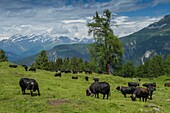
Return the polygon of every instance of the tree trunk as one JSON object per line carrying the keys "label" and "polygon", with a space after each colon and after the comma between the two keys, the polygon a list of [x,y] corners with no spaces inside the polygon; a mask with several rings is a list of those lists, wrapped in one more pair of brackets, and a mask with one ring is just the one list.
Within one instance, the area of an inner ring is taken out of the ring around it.
{"label": "tree trunk", "polygon": [[107,62],[106,67],[106,73],[109,74],[110,74],[110,66]]}

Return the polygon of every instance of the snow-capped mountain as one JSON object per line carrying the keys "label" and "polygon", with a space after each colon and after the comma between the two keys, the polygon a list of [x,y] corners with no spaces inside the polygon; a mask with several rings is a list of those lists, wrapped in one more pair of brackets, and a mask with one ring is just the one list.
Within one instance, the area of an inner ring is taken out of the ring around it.
{"label": "snow-capped mountain", "polygon": [[[22,58],[33,55],[38,53],[42,50],[48,50],[52,48],[57,45],[65,44],[80,43],[92,43],[93,41],[93,39],[85,38],[81,39],[74,37],[76,38],[70,38],[66,36],[54,37],[47,35],[37,35],[33,34],[29,36],[17,35],[12,36],[8,39],[5,39],[0,41],[0,47],[5,51],[7,51],[15,54],[19,56],[21,56],[17,58]],[[8,56],[9,61],[13,60],[14,59],[9,56]]]}

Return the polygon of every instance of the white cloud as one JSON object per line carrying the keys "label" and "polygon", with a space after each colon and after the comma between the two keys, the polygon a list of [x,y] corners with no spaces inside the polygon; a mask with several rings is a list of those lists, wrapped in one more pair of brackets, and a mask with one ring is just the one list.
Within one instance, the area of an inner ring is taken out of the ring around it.
{"label": "white cloud", "polygon": [[120,17],[122,16],[118,17],[114,20],[117,22],[118,27],[113,26],[113,31],[114,29],[115,35],[118,35],[116,36],[121,37],[131,34],[140,30],[145,27],[146,27],[151,24],[160,20],[162,17],[157,18],[155,17],[135,17],[131,18],[124,16]]}
{"label": "white cloud", "polygon": [[[90,21],[97,10],[100,14],[106,9],[110,9],[114,15],[115,14],[121,12],[135,11],[141,9],[163,3],[168,3],[170,0],[154,0],[148,3],[140,3],[141,0],[112,0],[108,2],[101,1],[96,3],[95,0],[86,0],[86,2],[81,0],[47,0],[34,0],[34,4],[32,0],[24,0],[20,1],[14,0],[0,0],[0,21],[2,22],[0,25],[0,39],[9,37],[16,34],[28,35],[35,34],[44,34],[56,36],[62,35],[66,35],[70,37],[77,37],[79,38],[88,37],[88,29],[86,23]],[[117,16],[115,20],[119,27],[113,27],[115,34],[119,36],[123,36],[137,31],[160,19],[160,17],[158,18],[140,17],[142,18],[134,17],[133,18],[126,16]]]}

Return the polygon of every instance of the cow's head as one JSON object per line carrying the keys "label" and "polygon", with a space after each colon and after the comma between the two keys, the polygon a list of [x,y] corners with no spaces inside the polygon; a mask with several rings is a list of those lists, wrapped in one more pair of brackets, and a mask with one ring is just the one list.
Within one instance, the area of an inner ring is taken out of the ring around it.
{"label": "cow's head", "polygon": [[131,97],[132,101],[136,101],[136,96],[137,95],[133,94],[129,97]]}
{"label": "cow's head", "polygon": [[117,86],[116,89],[117,90],[119,91],[120,90],[120,86]]}
{"label": "cow's head", "polygon": [[86,92],[86,96],[90,96],[94,94],[89,90],[91,89],[87,89]]}
{"label": "cow's head", "polygon": [[33,82],[29,82],[27,89],[33,91],[34,89],[35,83]]}

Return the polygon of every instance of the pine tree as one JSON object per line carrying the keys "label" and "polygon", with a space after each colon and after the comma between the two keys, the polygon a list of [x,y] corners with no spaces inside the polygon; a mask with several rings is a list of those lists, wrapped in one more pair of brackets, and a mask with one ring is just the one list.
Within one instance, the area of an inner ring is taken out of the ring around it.
{"label": "pine tree", "polygon": [[87,25],[89,28],[89,34],[93,34],[93,35],[95,42],[91,45],[90,52],[92,58],[90,59],[93,61],[94,61],[97,67],[100,67],[109,74],[110,74],[110,69],[113,68],[115,69],[120,65],[122,56],[122,45],[118,38],[114,35],[113,31],[111,28],[111,13],[109,10],[105,10],[102,16],[99,16],[98,12],[96,12],[96,14],[93,18],[94,21],[90,23],[87,24]]}
{"label": "pine tree", "polygon": [[46,70],[50,69],[49,68],[49,65],[47,53],[45,50],[42,50],[38,56],[36,58],[35,63],[35,67],[39,69]]}
{"label": "pine tree", "polygon": [[4,51],[2,50],[0,50],[0,62],[3,62],[7,61],[7,56],[6,56]]}
{"label": "pine tree", "polygon": [[62,58],[57,58],[55,64],[56,70],[61,70],[62,68],[63,62]]}
{"label": "pine tree", "polygon": [[164,65],[164,70],[165,74],[170,75],[170,54],[168,54],[165,60]]}
{"label": "pine tree", "polygon": [[70,71],[70,61],[69,57],[65,58],[64,58],[63,62],[62,69],[69,69]]}
{"label": "pine tree", "polygon": [[127,77],[134,77],[135,73],[135,68],[132,62],[130,61],[128,61],[123,65],[122,70],[122,74]]}
{"label": "pine tree", "polygon": [[151,77],[157,77],[163,75],[164,73],[163,68],[164,70],[163,65],[163,59],[161,55],[157,55],[153,56],[153,57],[151,61],[149,75]]}

